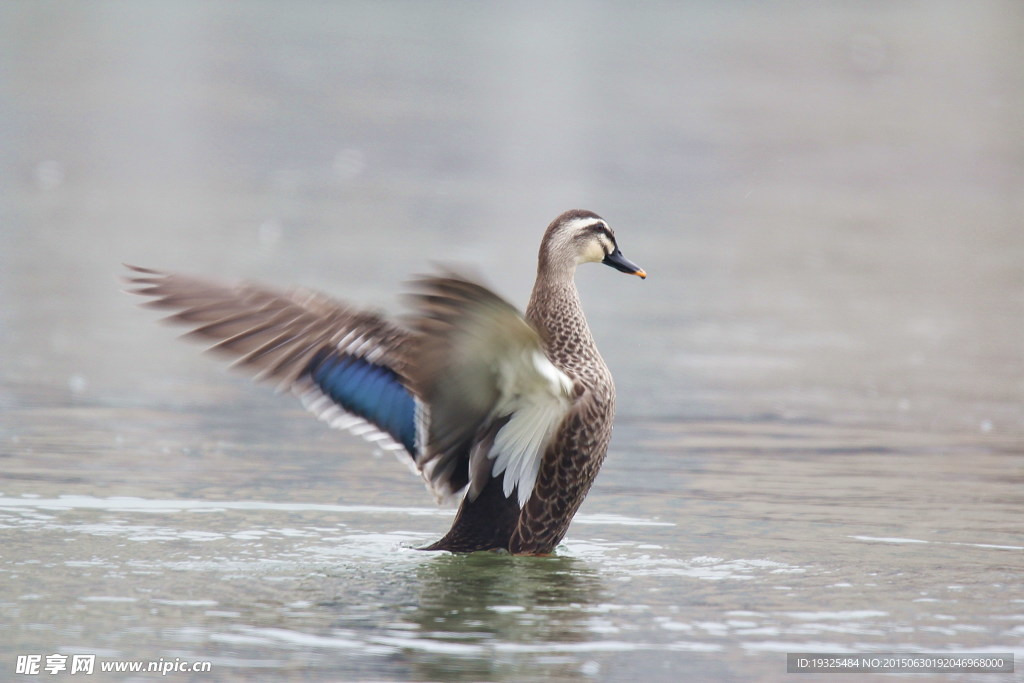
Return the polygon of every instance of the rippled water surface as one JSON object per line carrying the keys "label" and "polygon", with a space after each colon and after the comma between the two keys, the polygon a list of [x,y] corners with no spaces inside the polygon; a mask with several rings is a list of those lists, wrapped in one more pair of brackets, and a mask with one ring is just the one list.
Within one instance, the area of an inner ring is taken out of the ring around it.
{"label": "rippled water surface", "polygon": [[[1024,667],[1024,141],[1021,126],[1024,10],[1015,2],[904,4],[808,3],[534,7],[350,3],[285,10],[274,3],[170,3],[162,6],[98,3],[5,3],[0,14],[0,679],[14,678],[18,655],[95,654],[98,661],[211,662],[210,674],[171,673],[177,680],[782,680],[788,652],[1012,652]],[[590,323],[618,382],[619,413],[609,458],[564,544],[548,558],[423,553],[414,549],[443,535],[452,518],[393,457],[317,423],[287,398],[253,385],[181,342],[117,289],[120,262],[311,287],[398,312],[403,278],[437,262],[470,264],[513,302],[526,303],[540,231],[553,216],[575,205],[598,210],[615,226],[622,250],[651,274],[645,282],[590,265],[578,277]]]}

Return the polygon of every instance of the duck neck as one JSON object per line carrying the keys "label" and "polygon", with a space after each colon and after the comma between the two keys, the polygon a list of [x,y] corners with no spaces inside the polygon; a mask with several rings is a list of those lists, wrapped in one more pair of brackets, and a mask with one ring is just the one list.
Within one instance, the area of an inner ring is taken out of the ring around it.
{"label": "duck neck", "polygon": [[600,358],[584,314],[578,292],[573,279],[575,267],[558,269],[546,268],[541,265],[527,309],[527,319],[540,331],[550,358],[564,370],[575,361]]}

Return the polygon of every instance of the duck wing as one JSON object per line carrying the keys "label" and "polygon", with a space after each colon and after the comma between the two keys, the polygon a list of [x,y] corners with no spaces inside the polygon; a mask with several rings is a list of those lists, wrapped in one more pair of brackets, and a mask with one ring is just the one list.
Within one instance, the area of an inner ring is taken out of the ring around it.
{"label": "duck wing", "polygon": [[165,320],[192,326],[185,337],[213,343],[209,350],[235,358],[232,365],[297,396],[306,408],[331,426],[359,434],[384,450],[392,450],[423,476],[439,501],[452,497],[465,485],[465,474],[462,482],[436,480],[425,475],[421,467],[425,414],[421,400],[410,386],[410,363],[417,355],[418,335],[372,312],[355,308],[308,289],[294,289],[282,292],[251,284],[228,285],[184,275],[131,266],[126,281],[135,287],[130,292],[152,298],[147,306],[177,311]]}
{"label": "duck wing", "polygon": [[492,477],[502,476],[502,490],[507,499],[515,489],[520,509],[532,494],[545,448],[573,405],[574,383],[545,356],[540,336],[517,309],[485,287],[457,274],[416,279],[412,303],[417,313],[412,325],[421,338],[415,368],[411,369],[414,390],[429,407],[426,447],[420,461],[426,475],[444,481],[468,467],[469,478],[468,499],[473,501]]}

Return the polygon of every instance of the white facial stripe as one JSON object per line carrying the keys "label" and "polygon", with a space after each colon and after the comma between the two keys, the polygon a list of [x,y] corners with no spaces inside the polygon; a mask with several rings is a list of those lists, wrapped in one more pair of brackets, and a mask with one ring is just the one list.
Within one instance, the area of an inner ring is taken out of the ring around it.
{"label": "white facial stripe", "polygon": [[608,229],[608,225],[604,220],[591,217],[581,217],[573,219],[564,225],[564,230],[571,233],[590,227],[603,227]]}

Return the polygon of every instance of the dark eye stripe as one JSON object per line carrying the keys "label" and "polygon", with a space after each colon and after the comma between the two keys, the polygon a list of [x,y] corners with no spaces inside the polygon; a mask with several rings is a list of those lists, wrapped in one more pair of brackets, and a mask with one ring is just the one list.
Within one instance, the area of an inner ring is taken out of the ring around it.
{"label": "dark eye stripe", "polygon": [[579,242],[585,242],[597,236],[604,236],[611,245],[611,251],[617,250],[617,243],[614,236],[609,228],[602,222],[594,222],[596,223],[584,226],[574,235],[573,240]]}
{"label": "dark eye stripe", "polygon": [[608,238],[613,245],[615,244],[615,238],[609,229],[603,224],[595,224],[587,227],[589,233],[602,235]]}

